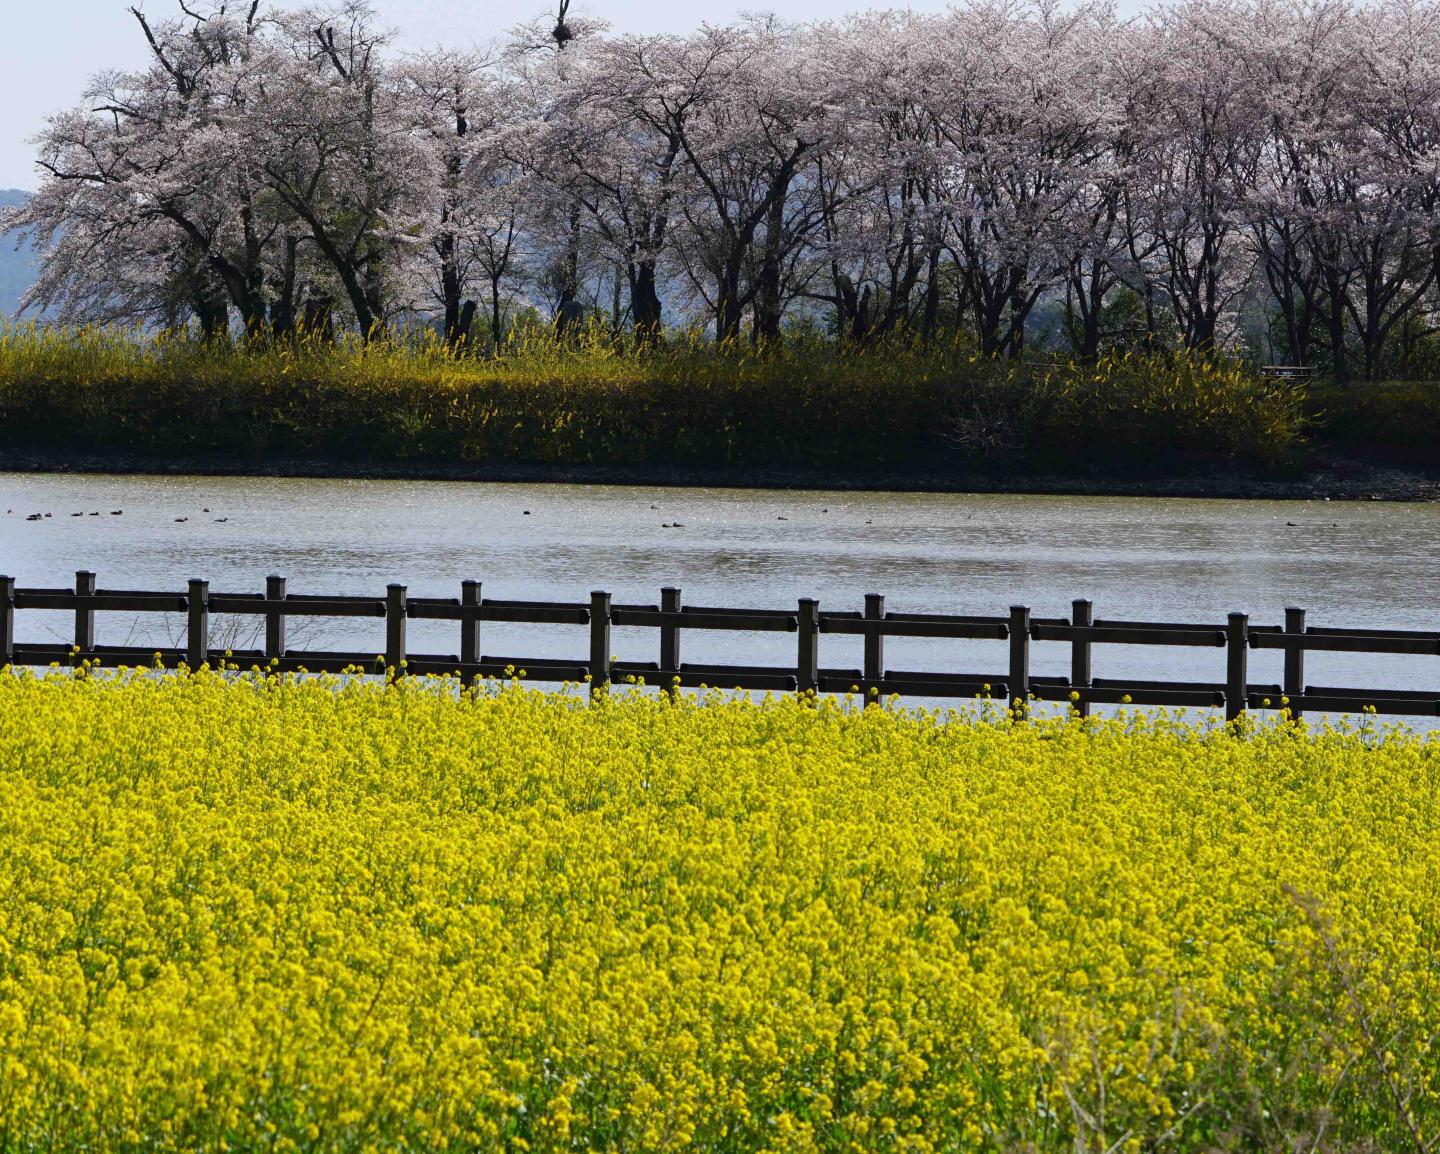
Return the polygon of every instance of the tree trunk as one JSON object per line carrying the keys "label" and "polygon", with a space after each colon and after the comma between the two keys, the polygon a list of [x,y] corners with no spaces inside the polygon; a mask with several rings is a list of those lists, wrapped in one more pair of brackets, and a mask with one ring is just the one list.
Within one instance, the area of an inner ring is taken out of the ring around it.
{"label": "tree trunk", "polygon": [[364,258],[358,263],[341,252],[324,224],[298,202],[293,200],[288,203],[300,214],[309,227],[312,238],[341,281],[363,340],[367,343],[380,334],[378,313],[372,295],[378,292],[378,269],[369,258]]}
{"label": "tree trunk", "polygon": [[832,261],[831,266],[831,276],[834,293],[833,299],[836,307],[835,333],[840,340],[847,338],[858,341],[862,334],[857,330],[860,298],[851,277],[839,269],[838,264]]}
{"label": "tree trunk", "polygon": [[326,344],[334,343],[333,314],[333,300],[328,296],[318,295],[307,297],[304,309],[303,336],[312,337]]}
{"label": "tree trunk", "polygon": [[766,214],[766,232],[758,281],[754,312],[754,335],[757,343],[767,343],[779,338],[781,316],[781,246],[784,223],[784,197],[776,196]]}
{"label": "tree trunk", "polygon": [[462,349],[469,345],[474,320],[477,309],[477,302],[472,299],[467,299],[463,303],[457,325],[455,342],[451,346],[452,350]]}
{"label": "tree trunk", "polygon": [[740,296],[740,269],[738,257],[732,257],[721,272],[719,283],[719,299],[717,303],[717,339],[721,342],[739,337],[743,315],[743,307]]}
{"label": "tree trunk", "polygon": [[566,233],[566,247],[561,262],[561,275],[560,298],[557,310],[557,331],[563,335],[577,319],[583,307],[578,304],[579,286],[579,266],[580,218],[581,206],[578,199],[572,199],[569,206]]}
{"label": "tree trunk", "polygon": [[919,275],[920,261],[917,257],[915,245],[907,225],[905,239],[902,245],[904,256],[890,267],[890,293],[885,314],[880,324],[881,331],[887,335],[900,327],[910,317],[910,297]]}
{"label": "tree trunk", "polygon": [[931,247],[927,255],[926,287],[921,326],[921,337],[926,344],[933,340],[937,329],[940,303],[939,265],[941,248],[937,245]]}
{"label": "tree trunk", "polygon": [[1065,305],[1066,309],[1067,327],[1073,350],[1078,358],[1085,363],[1092,363],[1098,360],[1100,335],[1099,326],[1100,306],[1096,304],[1093,293],[1094,285],[1093,275],[1087,274],[1081,269],[1074,269],[1067,284]]}
{"label": "tree trunk", "polygon": [[637,342],[642,345],[652,344],[659,338],[662,318],[662,304],[656,289],[656,269],[654,260],[645,260],[631,266],[630,277],[630,306]]}
{"label": "tree trunk", "polygon": [[270,333],[275,340],[289,340],[295,336],[297,319],[295,296],[298,247],[299,241],[297,237],[287,236],[285,240],[285,254],[276,287],[276,294],[270,306]]}
{"label": "tree trunk", "polygon": [[1200,309],[1192,316],[1188,344],[1190,349],[1203,353],[1213,352],[1216,344],[1216,319],[1207,309]]}
{"label": "tree trunk", "polygon": [[1337,278],[1326,278],[1332,282],[1327,285],[1329,293],[1329,308],[1327,312],[1327,325],[1329,336],[1332,367],[1332,372],[1336,380],[1343,382],[1348,379],[1349,370],[1346,346],[1346,330],[1344,307],[1344,291]]}
{"label": "tree trunk", "polygon": [[1154,287],[1147,278],[1143,295],[1145,324],[1145,331],[1144,348],[1147,353],[1155,353],[1160,346]]}
{"label": "tree trunk", "polygon": [[1008,306],[1009,318],[1008,332],[1005,339],[1010,360],[1018,360],[1023,356],[1025,336],[1025,324],[1029,309],[1019,284],[1020,279],[1017,275],[1013,279],[1016,285],[1009,294]]}
{"label": "tree trunk", "polygon": [[1003,343],[1000,333],[1004,305],[1003,298],[998,298],[989,304],[977,294],[976,309],[977,324],[981,353],[988,357],[996,356],[1003,349]]}
{"label": "tree trunk", "polygon": [[464,336],[461,326],[461,315],[463,307],[461,279],[456,258],[456,236],[447,232],[438,237],[437,247],[441,262],[441,291],[444,313],[443,339],[447,348],[454,349]]}
{"label": "tree trunk", "polygon": [[[458,256],[458,239],[454,231],[446,230],[440,236],[438,246],[441,265],[442,293],[445,317],[444,339],[448,348],[453,349],[468,338],[475,310],[474,301],[461,302],[463,287]],[[463,167],[458,150],[447,157],[446,167],[451,188],[458,185]],[[463,139],[468,133],[468,119],[464,108],[457,108],[455,115],[455,132],[457,139]],[[455,199],[454,195],[442,211],[442,224],[448,224],[454,219]]]}
{"label": "tree trunk", "polygon": [[196,286],[192,294],[191,307],[199,322],[203,340],[210,341],[229,334],[229,318],[228,303],[222,294],[217,294],[211,286],[202,284]]}

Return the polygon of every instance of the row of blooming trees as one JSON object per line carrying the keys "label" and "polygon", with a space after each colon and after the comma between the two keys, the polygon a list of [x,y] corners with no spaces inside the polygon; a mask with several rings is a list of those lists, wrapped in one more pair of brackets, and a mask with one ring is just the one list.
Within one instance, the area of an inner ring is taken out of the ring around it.
{"label": "row of blooming trees", "polygon": [[1021,355],[1040,303],[1060,308],[1075,352],[1094,357],[1114,337],[1204,349],[1230,341],[1245,310],[1268,317],[1283,357],[1377,375],[1399,336],[1426,332],[1440,272],[1440,6],[1421,0],[1182,0],[1122,21],[1107,4],[974,0],[941,15],[881,11],[835,23],[793,26],[760,19],[681,36],[612,36],[559,13],[485,52],[395,53],[364,0],[310,9],[231,1],[157,20],[134,11],[151,56],[145,70],[97,76],[78,108],[54,118],[38,141],[41,190],[7,222],[36,236],[46,256],[29,303],[74,320],[193,321],[209,334],[233,327],[278,336],[340,320],[369,335],[420,317],[437,317],[451,342],[500,331],[517,301],[537,302],[565,324],[596,308],[650,341],[672,321],[704,319],[718,338],[773,338],[786,323],[809,318],[853,340],[962,325],[988,354]]}

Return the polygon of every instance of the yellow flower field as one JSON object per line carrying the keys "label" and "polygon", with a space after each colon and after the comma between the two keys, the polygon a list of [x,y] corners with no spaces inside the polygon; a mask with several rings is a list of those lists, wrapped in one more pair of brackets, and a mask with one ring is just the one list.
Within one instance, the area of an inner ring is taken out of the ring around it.
{"label": "yellow flower field", "polygon": [[511,686],[459,697],[448,682],[396,686],[288,679],[0,673],[0,1149],[7,1151],[397,1150],[1423,1151],[1440,1139],[1440,744],[1418,738],[1279,726],[1242,732],[1159,721],[1012,723],[991,713],[951,719],[844,703],[667,699],[623,692],[600,704]]}

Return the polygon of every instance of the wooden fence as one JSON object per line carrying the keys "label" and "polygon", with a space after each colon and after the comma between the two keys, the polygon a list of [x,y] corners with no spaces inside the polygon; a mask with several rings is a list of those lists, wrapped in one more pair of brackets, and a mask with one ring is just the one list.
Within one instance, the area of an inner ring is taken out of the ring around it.
{"label": "wooden fence", "polygon": [[[1222,707],[1231,720],[1250,708],[1288,708],[1298,716],[1307,711],[1357,712],[1368,708],[1389,715],[1440,716],[1440,691],[1308,686],[1305,682],[1305,653],[1313,651],[1440,655],[1440,632],[1307,627],[1304,609],[1286,609],[1284,625],[1255,625],[1241,612],[1216,625],[1094,619],[1090,601],[1075,600],[1070,618],[1037,618],[1021,605],[1002,617],[887,612],[882,595],[866,595],[863,611],[821,610],[815,599],[800,599],[793,609],[740,609],[682,605],[680,589],[663,588],[658,605],[615,604],[607,592],[592,592],[587,603],[483,599],[480,581],[464,581],[458,598],[410,597],[404,585],[390,584],[384,597],[289,595],[283,577],[269,577],[264,593],[213,592],[204,580],[191,580],[184,592],[99,590],[94,572],[80,571],[72,588],[17,588],[14,578],[0,576],[0,665],[99,664],[196,668],[219,660],[280,671],[335,672],[358,668],[372,673],[457,674],[466,681],[525,672],[530,681],[618,683],[638,677],[653,685],[876,694],[932,698],[990,697],[1004,701],[1072,702],[1084,715],[1093,704]],[[1160,681],[1092,677],[1093,650],[1109,644],[1224,649],[1223,681]],[[883,644],[890,636],[1007,641],[1007,669],[983,673],[896,670],[886,666]],[[681,660],[682,636],[688,630],[792,633],[797,638],[794,666],[694,664]],[[572,659],[483,654],[482,629],[487,622],[587,626],[588,654]],[[384,618],[384,653],[295,650],[286,645],[286,621],[303,617]],[[185,614],[185,644],[168,647],[102,645],[96,639],[96,613]],[[23,609],[74,612],[71,643],[15,643],[14,620]],[[213,615],[263,617],[264,647],[259,649],[212,649],[210,623]],[[411,619],[450,621],[458,626],[458,654],[416,653],[407,648],[407,624]],[[612,661],[612,629],[658,630],[658,661]],[[821,635],[862,636],[864,665],[859,670],[821,665]],[[1069,677],[1032,675],[1031,643],[1060,643],[1069,646]],[[1283,684],[1254,684],[1247,679],[1251,649],[1283,649]]]}

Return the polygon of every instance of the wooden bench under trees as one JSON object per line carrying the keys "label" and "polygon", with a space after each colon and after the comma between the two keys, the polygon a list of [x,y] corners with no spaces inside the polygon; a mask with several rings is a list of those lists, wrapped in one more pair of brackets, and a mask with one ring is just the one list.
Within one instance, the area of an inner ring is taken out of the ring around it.
{"label": "wooden bench under trees", "polygon": [[1284,365],[1266,365],[1261,370],[1262,379],[1294,382],[1299,383],[1309,383],[1317,374],[1317,369],[1310,366]]}

